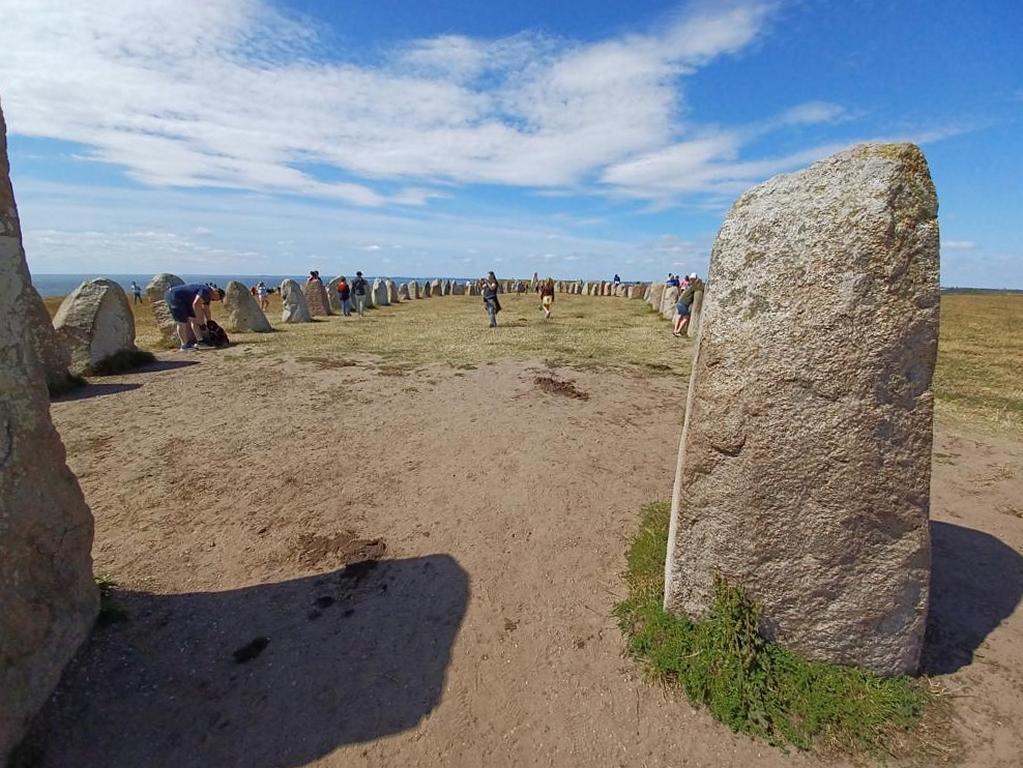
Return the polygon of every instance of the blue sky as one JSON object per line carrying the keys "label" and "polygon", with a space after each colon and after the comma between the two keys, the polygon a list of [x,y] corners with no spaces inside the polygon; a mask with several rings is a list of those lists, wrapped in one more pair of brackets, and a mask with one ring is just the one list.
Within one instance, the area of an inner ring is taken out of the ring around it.
{"label": "blue sky", "polygon": [[671,271],[705,271],[710,247],[728,206],[746,187],[864,140],[911,140],[924,147],[940,197],[943,285],[1023,288],[1023,45],[1023,3],[1013,0],[973,3],[907,0],[675,2],[583,3],[390,0],[386,3],[315,0],[90,0],[0,0],[0,17],[8,19],[0,65],[0,96],[8,124],[12,168],[30,266],[36,272],[240,274],[363,271],[400,275],[545,274],[651,280]]}

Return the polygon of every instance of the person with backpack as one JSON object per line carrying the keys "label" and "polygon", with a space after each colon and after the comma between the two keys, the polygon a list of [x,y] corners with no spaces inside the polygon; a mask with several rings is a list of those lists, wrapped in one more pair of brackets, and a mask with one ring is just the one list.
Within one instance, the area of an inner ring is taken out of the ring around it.
{"label": "person with backpack", "polygon": [[501,306],[498,299],[498,284],[496,276],[494,272],[490,271],[487,276],[482,282],[481,291],[485,308],[489,317],[489,327],[493,328],[497,326],[496,316],[501,310]]}
{"label": "person with backpack", "polygon": [[341,307],[343,316],[347,317],[351,317],[351,289],[345,276],[341,276],[336,285],[336,289]]}
{"label": "person with backpack", "polygon": [[164,296],[165,303],[177,326],[178,335],[181,342],[180,351],[211,348],[215,345],[207,343],[207,324],[213,320],[210,305],[212,301],[222,301],[225,292],[216,286],[199,284],[185,284],[168,289]]}
{"label": "person with backpack", "polygon": [[363,277],[363,273],[357,270],[356,278],[353,282],[351,288],[351,293],[354,298],[356,309],[360,316],[364,316],[367,301],[368,283]]}

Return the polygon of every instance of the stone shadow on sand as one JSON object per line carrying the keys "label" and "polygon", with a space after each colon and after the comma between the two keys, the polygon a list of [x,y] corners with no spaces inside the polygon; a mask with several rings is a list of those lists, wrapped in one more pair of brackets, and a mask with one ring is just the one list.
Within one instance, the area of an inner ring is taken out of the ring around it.
{"label": "stone shadow on sand", "polygon": [[91,383],[91,382],[52,398],[52,402],[60,402],[80,400],[125,392],[140,388],[143,384],[135,383]]}
{"label": "stone shadow on sand", "polygon": [[164,595],[115,591],[112,598],[129,615],[125,621],[101,624],[67,670],[22,749],[40,766],[144,768],[194,766],[264,768],[305,765],[345,745],[373,740],[416,727],[440,702],[451,651],[469,599],[469,576],[450,555],[433,555],[413,559],[358,562],[333,573],[224,592]]}
{"label": "stone shadow on sand", "polygon": [[929,614],[921,665],[923,673],[933,675],[950,674],[972,663],[975,652],[1002,621],[1013,613],[1023,596],[1023,556],[992,535],[976,530],[948,523],[931,521],[932,575]]}
{"label": "stone shadow on sand", "polygon": [[[125,374],[158,372],[188,367],[199,364],[198,360],[157,360],[157,361],[140,366],[129,371],[122,372]],[[198,354],[194,352],[190,354]]]}

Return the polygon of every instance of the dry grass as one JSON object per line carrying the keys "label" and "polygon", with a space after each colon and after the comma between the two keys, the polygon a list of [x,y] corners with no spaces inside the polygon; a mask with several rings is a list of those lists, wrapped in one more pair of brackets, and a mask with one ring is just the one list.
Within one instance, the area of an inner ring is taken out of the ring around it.
{"label": "dry grass", "polygon": [[[273,297],[269,314],[277,333],[232,335],[232,339],[254,345],[253,350],[289,354],[331,367],[350,364],[351,357],[372,356],[389,371],[401,372],[430,362],[445,362],[459,368],[507,358],[545,360],[558,365],[630,367],[653,373],[688,374],[691,342],[672,338],[669,323],[659,319],[642,301],[605,297],[556,296],[553,319],[545,322],[534,294],[503,296],[498,330],[489,329],[480,298],[454,296],[417,300],[367,312],[365,318],[329,318],[302,325],[280,325],[280,299]],[[943,295],[940,346],[935,388],[941,412],[994,427],[1019,431],[1023,424],[1023,294],[984,294]],[[139,346],[160,349],[150,307],[144,303],[135,308]],[[52,314],[60,304],[59,299],[46,299]]]}
{"label": "dry grass", "polygon": [[1023,429],[1023,294],[982,293],[978,294],[947,294],[942,297],[939,354],[934,387],[940,409],[948,414],[1004,430],[1019,432]]}
{"label": "dry grass", "polygon": [[[401,370],[441,361],[460,368],[503,359],[541,359],[557,365],[582,366],[632,367],[655,373],[688,374],[691,343],[672,338],[669,324],[657,318],[642,301],[607,297],[556,296],[553,319],[545,321],[534,294],[503,295],[498,329],[489,329],[480,297],[451,296],[410,301],[367,312],[365,316],[319,318],[314,323],[291,325],[280,324],[280,298],[273,297],[267,314],[276,331],[269,334],[231,334],[232,341],[244,342],[271,353],[292,355],[330,367],[331,359],[344,363],[354,356],[373,356],[388,370]],[[136,307],[137,343],[142,347],[160,350],[159,339],[148,304]],[[52,315],[60,300],[46,299]]]}

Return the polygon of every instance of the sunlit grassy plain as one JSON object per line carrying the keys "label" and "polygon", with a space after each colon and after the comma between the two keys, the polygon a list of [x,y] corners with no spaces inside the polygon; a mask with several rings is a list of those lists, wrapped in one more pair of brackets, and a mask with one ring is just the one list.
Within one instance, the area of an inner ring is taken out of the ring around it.
{"label": "sunlit grassy plain", "polygon": [[[504,295],[499,329],[489,330],[479,297],[455,296],[417,300],[367,312],[365,318],[326,318],[310,324],[281,325],[279,299],[273,297],[268,315],[276,330],[270,334],[234,334],[232,339],[252,345],[254,353],[290,354],[327,365],[355,357],[375,356],[384,365],[407,369],[433,362],[445,362],[455,366],[480,364],[500,359],[541,359],[562,365],[628,368],[654,374],[687,375],[692,342],[673,338],[668,322],[661,320],[643,301],[618,298],[557,295],[552,320],[545,322],[534,295]],[[945,294],[942,299],[939,357],[934,386],[940,413],[1002,430],[1021,432],[1023,422],[1023,293]],[[159,338],[147,303],[135,307],[139,346],[159,350]],[[56,311],[61,299],[46,299],[51,313]]]}

